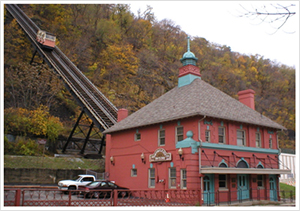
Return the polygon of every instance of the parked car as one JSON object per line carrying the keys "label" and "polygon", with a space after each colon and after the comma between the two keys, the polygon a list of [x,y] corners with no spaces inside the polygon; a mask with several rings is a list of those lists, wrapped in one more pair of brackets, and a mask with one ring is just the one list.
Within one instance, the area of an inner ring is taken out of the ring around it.
{"label": "parked car", "polygon": [[62,180],[58,182],[58,189],[62,190],[63,191],[78,190],[78,187],[85,186],[92,182],[96,180],[95,176],[93,175],[78,175],[77,179],[73,180]]}
{"label": "parked car", "polygon": [[93,198],[91,197],[100,198],[110,198],[111,196],[112,190],[113,192],[116,188],[118,191],[118,197],[128,197],[129,195],[129,189],[124,187],[119,186],[116,184],[110,181],[94,181],[84,187],[79,187],[80,193],[84,195],[85,198]]}

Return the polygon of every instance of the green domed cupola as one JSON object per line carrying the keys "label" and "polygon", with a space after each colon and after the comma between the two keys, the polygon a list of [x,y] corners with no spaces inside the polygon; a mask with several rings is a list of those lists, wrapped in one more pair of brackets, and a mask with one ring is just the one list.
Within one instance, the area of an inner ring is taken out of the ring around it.
{"label": "green domed cupola", "polygon": [[183,66],[179,68],[178,83],[178,87],[180,87],[191,84],[195,79],[201,79],[200,69],[196,65],[197,60],[198,60],[195,56],[190,50],[190,38],[188,37],[187,47],[187,51],[180,60],[182,62]]}
{"label": "green domed cupola", "polygon": [[187,43],[187,51],[180,60],[182,62],[183,66],[189,65],[190,64],[196,66],[196,63],[198,59],[195,57],[194,52],[193,54],[190,50],[190,39],[188,36]]}

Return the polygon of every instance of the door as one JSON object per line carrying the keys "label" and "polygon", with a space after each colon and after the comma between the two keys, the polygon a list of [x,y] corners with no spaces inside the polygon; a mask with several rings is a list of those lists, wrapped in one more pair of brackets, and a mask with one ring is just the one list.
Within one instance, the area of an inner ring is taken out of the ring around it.
{"label": "door", "polygon": [[249,186],[248,175],[244,175],[244,174],[242,175],[238,175],[238,184],[237,199],[240,200],[249,199]]}
{"label": "door", "polygon": [[275,175],[270,175],[269,177],[270,193],[270,200],[273,201],[277,201],[277,192],[276,179]]}
{"label": "door", "polygon": [[212,174],[208,174],[210,175],[206,175],[203,179],[203,196],[204,204],[205,204],[209,205],[214,203],[214,175]]}

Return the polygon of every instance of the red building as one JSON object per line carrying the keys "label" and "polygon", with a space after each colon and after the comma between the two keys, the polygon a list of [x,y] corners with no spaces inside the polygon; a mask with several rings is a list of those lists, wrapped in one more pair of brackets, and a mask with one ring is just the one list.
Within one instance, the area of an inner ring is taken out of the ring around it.
{"label": "red building", "polygon": [[239,101],[231,97],[202,80],[199,68],[196,65],[197,57],[190,51],[188,39],[188,50],[181,60],[183,65],[179,70],[178,86],[168,92],[141,109],[127,117],[127,109],[119,109],[119,122],[104,132],[107,134],[106,151],[106,171],[110,173],[109,179],[115,181],[120,185],[135,189],[147,189],[164,190],[181,189],[185,190],[192,189],[201,189],[204,203],[227,201],[230,196],[230,201],[260,197],[272,200],[278,200],[279,183],[278,178],[280,174],[288,173],[289,170],[280,169],[278,157],[280,153],[278,146],[277,131],[286,129],[284,127],[255,111],[254,90],[245,90],[238,93]]}

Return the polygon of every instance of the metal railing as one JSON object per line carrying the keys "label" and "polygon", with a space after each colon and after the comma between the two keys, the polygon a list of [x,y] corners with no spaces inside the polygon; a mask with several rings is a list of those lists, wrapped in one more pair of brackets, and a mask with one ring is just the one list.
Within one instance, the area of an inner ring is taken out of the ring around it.
{"label": "metal railing", "polygon": [[242,203],[246,201],[256,201],[267,200],[287,203],[290,202],[295,202],[295,191],[287,191],[289,192],[271,190],[272,195],[269,189],[259,189],[255,190],[249,189],[249,196],[245,198],[241,197],[243,192],[237,191],[221,191],[201,193],[200,190],[117,190],[104,190],[98,191],[90,190],[91,191],[85,190],[86,189],[63,192],[57,189],[10,189],[6,188],[4,191],[4,206],[202,206],[210,206],[231,205],[237,203]]}

